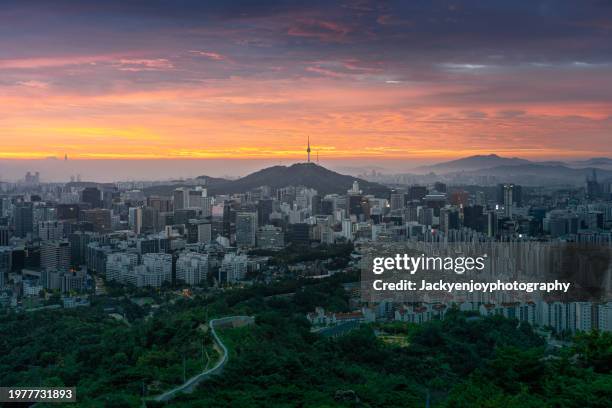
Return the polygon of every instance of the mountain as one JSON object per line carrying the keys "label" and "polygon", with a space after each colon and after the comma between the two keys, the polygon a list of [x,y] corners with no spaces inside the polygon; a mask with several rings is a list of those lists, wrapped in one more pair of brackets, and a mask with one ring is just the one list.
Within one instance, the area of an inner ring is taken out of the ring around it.
{"label": "mountain", "polygon": [[575,161],[571,163],[572,165],[581,167],[584,166],[612,166],[612,160],[611,158],[601,157],[597,157],[582,161]]}
{"label": "mountain", "polygon": [[531,163],[530,161],[514,157],[512,158],[507,158],[499,156],[495,154],[491,154],[487,155],[476,155],[450,161],[439,163],[432,165],[418,167],[414,170],[420,173],[434,172],[435,173],[444,173],[464,171],[471,171],[503,166],[511,166]]}
{"label": "mountain", "polygon": [[494,176],[501,182],[512,182],[525,185],[570,184],[578,185],[583,184],[586,178],[596,171],[599,180],[605,180],[612,177],[612,171],[604,169],[591,167],[579,168],[573,168],[563,165],[557,165],[533,163],[519,165],[499,166],[491,168],[461,173],[465,176],[476,176],[481,175]]}
{"label": "mountain", "polygon": [[[236,180],[207,178],[206,187],[211,194],[225,194],[245,192],[263,186],[268,186],[274,188],[280,188],[290,186],[303,186],[315,189],[321,195],[336,193],[343,194],[352,187],[353,181],[358,181],[361,190],[366,194],[372,194],[379,197],[388,197],[389,189],[381,184],[370,182],[351,176],[340,174],[313,163],[298,163],[290,166],[275,166],[263,169]],[[168,195],[179,185],[169,185],[167,186],[156,186],[144,190],[147,195],[155,194]]]}

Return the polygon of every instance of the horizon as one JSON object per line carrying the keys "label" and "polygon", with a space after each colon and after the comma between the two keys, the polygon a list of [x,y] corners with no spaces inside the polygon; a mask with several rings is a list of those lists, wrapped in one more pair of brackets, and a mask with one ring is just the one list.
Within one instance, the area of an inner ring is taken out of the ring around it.
{"label": "horizon", "polygon": [[[600,2],[568,2],[555,8],[546,3],[421,3],[350,1],[343,3],[314,2],[306,5],[289,2],[262,2],[258,3],[184,2],[180,9],[167,2],[148,2],[147,7],[125,2],[25,2],[7,1],[0,12],[0,102],[4,106],[0,129],[3,159],[43,159],[50,156],[75,159],[197,159],[302,160],[309,136],[313,155],[319,154],[327,160],[408,161],[437,161],[491,152],[536,160],[575,157],[612,156],[609,140],[612,132],[611,60],[610,56],[612,8]],[[521,20],[521,32],[516,31],[516,22]]]}
{"label": "horizon", "polygon": [[[66,160],[57,158],[29,159],[0,159],[0,182],[16,182],[22,180],[27,172],[40,172],[41,182],[65,182],[79,178],[84,182],[97,182],[164,181],[185,180],[203,176],[232,179],[236,179],[273,166],[288,166],[307,163],[307,156],[304,152],[304,160],[284,159],[286,160],[225,158],[210,159],[188,158],[124,159],[70,159]],[[515,156],[506,156],[494,153],[455,157],[440,161],[431,159],[411,161],[409,165],[405,159],[369,160],[361,158],[355,159],[330,159],[320,162],[311,159],[310,163],[316,164],[338,173],[357,176],[374,171],[381,174],[391,175],[396,174],[423,174],[418,171],[418,167],[443,164],[449,162],[477,157],[497,157],[503,159],[524,159],[534,163],[559,161],[569,165],[582,160],[609,158],[604,156],[561,158],[551,158],[539,160],[533,160]],[[173,162],[173,166],[159,168],[159,162]],[[226,166],[227,159],[234,163],[231,167]]]}

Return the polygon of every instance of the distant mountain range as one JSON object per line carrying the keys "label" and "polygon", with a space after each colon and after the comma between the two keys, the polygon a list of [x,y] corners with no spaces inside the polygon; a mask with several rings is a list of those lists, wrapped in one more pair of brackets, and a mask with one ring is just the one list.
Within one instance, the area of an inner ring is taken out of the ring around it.
{"label": "distant mountain range", "polygon": [[529,164],[530,161],[514,157],[512,158],[506,158],[493,154],[489,155],[479,155],[471,156],[455,160],[439,163],[432,165],[416,167],[415,171],[422,173],[434,172],[435,173],[445,173],[461,171],[468,171],[477,170],[502,166],[509,166],[525,164]]}
{"label": "distant mountain range", "polygon": [[[274,188],[280,188],[290,186],[303,186],[315,189],[321,195],[336,193],[342,194],[351,188],[354,181],[358,181],[361,190],[366,194],[372,194],[379,197],[387,197],[390,189],[380,184],[335,172],[313,163],[299,163],[288,166],[275,166],[263,169],[236,180],[230,180],[205,176],[197,177],[202,180],[211,194],[227,194],[245,192],[263,186],[268,186]],[[173,185],[155,186],[145,189],[146,195],[168,195],[180,185],[174,183]]]}
{"label": "distant mountain range", "polygon": [[583,183],[586,177],[591,175],[595,171],[599,180],[607,180],[612,178],[612,158],[594,158],[582,161],[565,162],[559,161],[547,161],[537,162],[514,157],[510,158],[502,157],[495,154],[489,155],[478,155],[416,168],[412,171],[422,174],[433,173],[457,179],[479,176],[493,176],[502,181],[509,181],[531,185],[542,185],[547,183],[560,184],[572,184]]}

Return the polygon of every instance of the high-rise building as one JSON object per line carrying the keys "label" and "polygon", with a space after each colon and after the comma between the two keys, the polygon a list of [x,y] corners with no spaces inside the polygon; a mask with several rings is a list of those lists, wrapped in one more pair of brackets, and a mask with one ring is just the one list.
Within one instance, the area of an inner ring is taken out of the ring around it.
{"label": "high-rise building", "polygon": [[264,225],[258,229],[257,234],[257,247],[267,249],[283,248],[285,245],[284,238],[284,234],[281,228],[275,227],[271,225]]}
{"label": "high-rise building", "polygon": [[241,247],[254,247],[256,243],[257,219],[257,213],[251,212],[238,212],[236,215],[236,244]]}
{"label": "high-rise building", "polygon": [[78,204],[58,204],[56,207],[56,215],[58,220],[73,220],[75,221],[79,219],[80,208]]}
{"label": "high-rise building", "polygon": [[6,275],[11,271],[12,265],[12,250],[10,247],[6,247],[0,246],[0,289],[4,287],[5,283]]}
{"label": "high-rise building", "polygon": [[167,197],[153,196],[149,196],[147,199],[147,204],[148,206],[156,209],[160,213],[173,211],[172,198]]}
{"label": "high-rise building", "polygon": [[219,270],[219,282],[224,280],[229,283],[234,283],[238,281],[242,280],[246,277],[248,262],[247,255],[237,255],[233,253],[229,253],[224,256],[222,261],[221,266]]}
{"label": "high-rise building", "polygon": [[142,207],[133,207],[128,209],[128,223],[131,229],[135,234],[139,235],[142,233],[143,217],[143,212]]}
{"label": "high-rise building", "polygon": [[439,193],[446,193],[447,191],[447,187],[445,183],[439,182],[435,182],[434,185],[434,190]]}
{"label": "high-rise building", "polygon": [[120,252],[118,253],[112,253],[107,256],[106,261],[106,271],[105,269],[106,279],[110,281],[125,282],[126,276],[132,273],[133,268],[137,265],[138,259],[138,255],[135,253],[130,253]]}
{"label": "high-rise building", "polygon": [[207,189],[200,187],[196,187],[195,189],[189,190],[187,195],[188,203],[187,208],[204,208],[208,202],[207,198]]}
{"label": "high-rise building", "polygon": [[63,222],[57,221],[43,221],[38,223],[38,237],[43,241],[52,241],[61,240],[64,235],[64,226]]}
{"label": "high-rise building", "polygon": [[158,210],[152,207],[146,206],[142,208],[142,233],[146,233],[150,234],[159,232],[161,230],[159,214]]}
{"label": "high-rise building", "polygon": [[182,187],[174,190],[173,195],[173,206],[175,211],[178,210],[188,208],[189,204],[189,189]]}
{"label": "high-rise building", "polygon": [[103,233],[107,233],[112,231],[111,211],[106,209],[92,209],[90,210],[84,210],[80,212],[81,217],[82,221],[87,222],[92,224],[94,232]]}
{"label": "high-rise building", "polygon": [[176,264],[176,278],[183,281],[189,285],[198,285],[206,281],[208,270],[208,254],[203,254],[191,252],[184,252],[179,255]]}
{"label": "high-rise building", "polygon": [[258,225],[261,226],[268,224],[270,221],[270,216],[273,211],[273,200],[269,199],[260,199],[257,205]]}
{"label": "high-rise building", "polygon": [[473,206],[468,206],[463,208],[463,223],[465,227],[470,228],[476,231],[484,231],[486,223],[486,219],[483,213],[483,207],[479,205],[475,205]]}
{"label": "high-rise building", "polygon": [[409,188],[408,193],[408,199],[411,200],[420,200],[424,198],[427,194],[428,192],[427,187],[424,186],[414,185]]}
{"label": "high-rise building", "polygon": [[586,178],[586,185],[585,187],[586,197],[590,199],[596,199],[601,197],[603,189],[602,190],[602,185],[598,182],[597,177],[596,171],[594,168],[590,177],[588,175]]}
{"label": "high-rise building", "polygon": [[321,214],[324,215],[333,215],[334,213],[334,200],[332,199],[323,199],[321,203]]}
{"label": "high-rise building", "polygon": [[518,185],[512,184],[499,184],[497,188],[497,193],[498,203],[504,206],[504,215],[507,217],[512,217],[514,208],[522,206],[522,187]]}
{"label": "high-rise building", "polygon": [[211,242],[212,238],[212,226],[211,222],[207,220],[197,219],[192,219],[186,224],[187,240],[188,243],[203,243],[207,244]]}
{"label": "high-rise building", "polygon": [[405,196],[403,193],[399,193],[395,192],[397,193],[391,193],[390,198],[390,209],[392,210],[396,210],[404,208],[405,204]]}
{"label": "high-rise building", "polygon": [[144,283],[142,286],[161,286],[161,283],[166,282],[172,282],[172,255],[164,253],[149,253],[142,256],[142,264],[146,269]]}
{"label": "high-rise building", "polygon": [[41,244],[40,261],[41,268],[54,271],[68,271],[70,268],[71,250],[69,241],[45,241]]}
{"label": "high-rise building", "polygon": [[32,234],[34,225],[33,222],[33,203],[29,202],[20,202],[15,205],[13,215],[14,219],[15,231],[15,236],[21,238],[25,238],[28,234]]}
{"label": "high-rise building", "polygon": [[101,207],[102,201],[101,192],[98,188],[94,187],[85,187],[81,193],[81,201],[84,203],[88,203],[92,209]]}
{"label": "high-rise building", "polygon": [[459,227],[459,213],[456,207],[446,207],[440,209],[440,229],[446,234],[448,234],[449,230],[458,229]]}
{"label": "high-rise building", "polygon": [[0,225],[0,247],[9,245],[9,242],[12,235],[10,227],[7,225]]}

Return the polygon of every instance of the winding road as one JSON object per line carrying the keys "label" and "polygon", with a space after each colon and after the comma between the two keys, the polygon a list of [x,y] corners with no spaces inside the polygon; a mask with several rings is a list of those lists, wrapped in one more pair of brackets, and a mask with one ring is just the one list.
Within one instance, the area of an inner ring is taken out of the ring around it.
{"label": "winding road", "polygon": [[216,333],[215,326],[226,326],[237,327],[246,325],[250,325],[254,323],[254,317],[250,316],[229,316],[210,320],[209,325],[215,343],[222,353],[221,359],[211,368],[200,373],[189,379],[184,383],[154,398],[155,401],[168,401],[175,397],[178,393],[189,393],[193,391],[199,383],[214,375],[219,374],[229,359],[229,353],[227,348]]}

